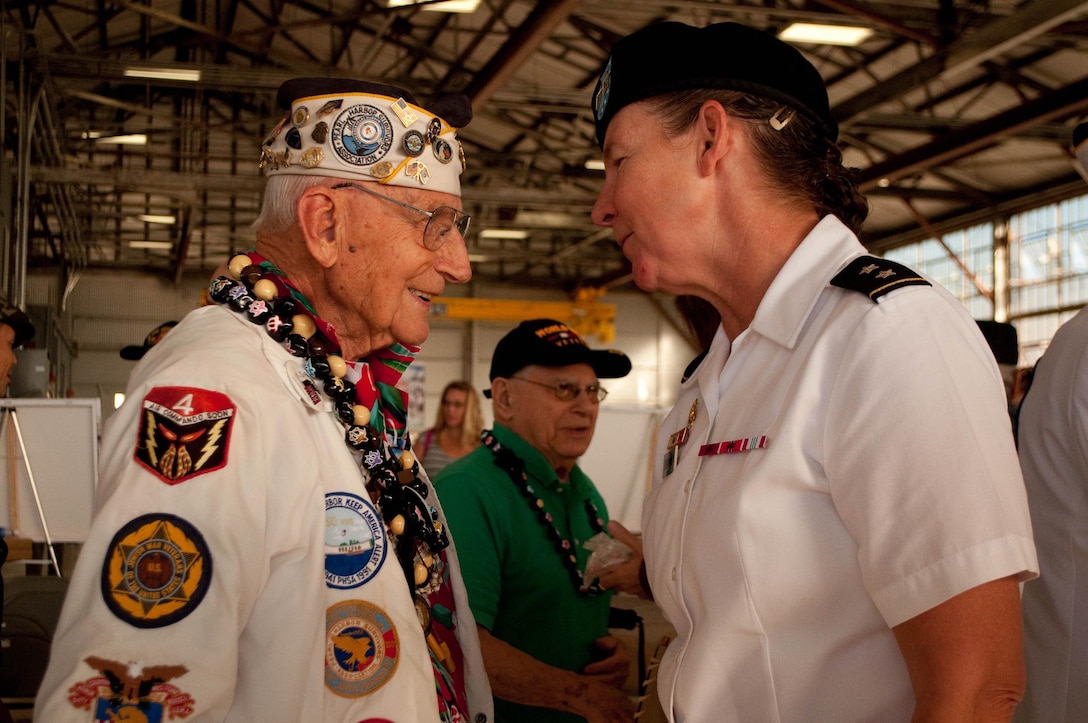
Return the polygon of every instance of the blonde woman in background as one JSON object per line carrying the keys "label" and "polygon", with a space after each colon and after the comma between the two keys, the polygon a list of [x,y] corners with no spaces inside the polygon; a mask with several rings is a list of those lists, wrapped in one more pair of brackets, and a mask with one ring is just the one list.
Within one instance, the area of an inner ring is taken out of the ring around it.
{"label": "blonde woman in background", "polygon": [[444,388],[434,426],[421,435],[419,457],[429,476],[433,478],[443,467],[471,451],[480,444],[480,434],[483,428],[483,421],[478,393],[470,383],[463,381],[452,381]]}

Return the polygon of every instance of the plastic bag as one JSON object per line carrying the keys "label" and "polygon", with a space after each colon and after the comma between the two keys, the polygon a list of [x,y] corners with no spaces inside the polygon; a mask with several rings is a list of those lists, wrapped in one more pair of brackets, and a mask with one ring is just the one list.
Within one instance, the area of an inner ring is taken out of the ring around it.
{"label": "plastic bag", "polygon": [[583,544],[584,548],[592,552],[587,562],[583,577],[588,583],[597,578],[602,574],[629,560],[633,553],[632,549],[627,545],[604,532],[599,532]]}

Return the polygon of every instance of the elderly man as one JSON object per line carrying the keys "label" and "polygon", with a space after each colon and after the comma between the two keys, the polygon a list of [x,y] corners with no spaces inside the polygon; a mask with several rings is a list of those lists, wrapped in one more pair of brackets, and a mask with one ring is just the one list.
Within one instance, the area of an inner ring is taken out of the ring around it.
{"label": "elderly man", "polygon": [[290,110],[264,142],[261,164],[269,178],[253,249],[230,260],[230,275],[212,282],[213,305],[194,310],[142,359],[129,382],[127,400],[105,429],[97,514],[73,577],[35,714],[42,721],[126,720],[309,721],[488,721],[492,706],[473,619],[436,497],[414,461],[405,427],[405,396],[395,386],[428,334],[428,302],[449,284],[470,278],[460,200],[461,147],[454,132],[472,116],[466,98],[452,98],[425,109],[402,89],[355,80],[298,79],[283,84],[279,101]]}
{"label": "elderly man", "polygon": [[583,575],[589,554],[583,544],[604,530],[608,514],[600,494],[576,463],[592,441],[600,402],[607,395],[597,379],[623,377],[632,369],[628,357],[619,351],[591,350],[570,327],[548,318],[524,322],[499,341],[491,361],[490,376],[495,428],[483,433],[484,445],[443,469],[435,482],[448,517],[451,533],[461,550],[469,600],[478,625],[485,664],[495,697],[496,720],[518,723],[545,721],[630,721],[634,708],[620,689],[628,674],[628,657],[621,643],[606,634],[610,595]]}

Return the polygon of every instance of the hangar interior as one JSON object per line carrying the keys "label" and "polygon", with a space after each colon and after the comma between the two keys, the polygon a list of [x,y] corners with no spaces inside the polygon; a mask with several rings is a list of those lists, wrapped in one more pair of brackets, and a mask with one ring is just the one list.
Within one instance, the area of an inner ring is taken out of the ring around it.
{"label": "hangar interior", "polygon": [[468,161],[462,180],[464,209],[474,220],[467,240],[474,280],[446,290],[424,352],[424,400],[414,424],[428,427],[444,383],[460,377],[486,388],[488,358],[496,340],[519,319],[550,315],[577,324],[593,345],[623,348],[636,363],[633,375],[612,385],[606,407],[641,409],[650,422],[673,401],[679,374],[698,347],[668,296],[639,291],[609,230],[593,226],[589,212],[603,178],[589,98],[615,40],[653,21],[740,22],[780,34],[798,23],[856,30],[853,40],[792,40],[826,79],[846,164],[854,167],[872,208],[861,238],[869,249],[927,272],[959,296],[975,317],[1011,322],[1020,329],[1021,366],[1035,362],[1058,325],[1088,301],[1088,186],[1073,162],[1071,129],[1088,116],[1088,0],[744,0],[728,3],[699,0],[422,0],[4,0],[0,5],[0,108],[4,148],[0,161],[0,296],[29,310],[40,331],[22,364],[25,397],[98,399],[104,423],[133,365],[117,356],[121,346],[139,343],[151,328],[197,307],[213,269],[248,246],[264,183],[258,168],[261,142],[283,114],[274,97],[283,80],[305,76],[364,78],[411,89],[423,101],[460,92],[471,98],[475,119],[459,133]]}

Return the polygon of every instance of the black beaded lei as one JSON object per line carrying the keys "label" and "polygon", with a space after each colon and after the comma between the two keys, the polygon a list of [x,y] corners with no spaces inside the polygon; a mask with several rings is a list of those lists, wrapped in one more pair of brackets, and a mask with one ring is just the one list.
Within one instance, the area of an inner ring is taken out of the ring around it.
{"label": "black beaded lei", "polygon": [[[405,446],[398,461],[391,453],[384,434],[368,423],[371,410],[358,402],[355,384],[345,378],[346,362],[333,352],[338,352],[337,343],[324,337],[304,310],[304,303],[291,297],[289,285],[275,271],[249,262],[237,272],[238,281],[221,275],[210,284],[210,295],[214,301],[227,305],[253,323],[264,326],[269,335],[295,356],[304,359],[305,372],[333,402],[335,416],[345,429],[345,442],[369,473],[366,489],[395,539],[394,549],[410,588],[418,598],[440,583],[442,572],[437,553],[448,546],[449,541],[435,508],[426,502],[430,489],[419,477],[420,466],[411,450],[411,440],[405,435]],[[257,284],[262,281],[273,282],[274,286]],[[312,384],[308,386],[316,395],[317,389]]]}
{"label": "black beaded lei", "polygon": [[[600,595],[604,590],[595,579],[587,585],[584,579],[583,571],[578,567],[577,558],[573,544],[559,532],[554,523],[553,517],[547,510],[543,499],[539,497],[529,481],[524,462],[511,450],[503,446],[495,437],[492,431],[485,429],[481,434],[481,442],[490,449],[494,457],[494,464],[507,473],[529,504],[537,519],[546,530],[548,535],[568,572],[575,587],[580,592],[589,596]],[[587,498],[584,505],[591,527],[596,533],[604,532],[605,524],[592,500]]]}

